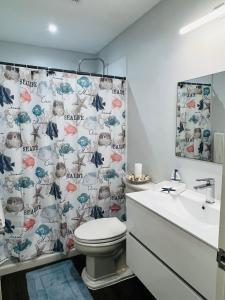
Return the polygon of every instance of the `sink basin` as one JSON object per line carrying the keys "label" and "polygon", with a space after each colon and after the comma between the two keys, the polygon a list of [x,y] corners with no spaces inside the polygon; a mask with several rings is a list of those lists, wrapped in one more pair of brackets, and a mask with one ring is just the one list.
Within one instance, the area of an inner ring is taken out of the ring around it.
{"label": "sink basin", "polygon": [[214,226],[219,227],[219,208],[218,210],[219,203],[213,204],[208,204],[204,203],[205,198],[200,196],[203,196],[198,194],[200,193],[195,193],[190,191],[186,191],[181,194],[179,198],[180,198],[180,203],[182,207],[190,216],[196,222],[201,223],[203,223],[198,225],[202,225],[207,227]]}
{"label": "sink basin", "polygon": [[[161,288],[162,277],[166,285],[173,274],[178,274],[178,278],[183,280],[192,290],[197,291],[200,297],[191,295],[182,298],[187,299],[202,299],[215,300],[216,286],[217,266],[216,259],[218,243],[219,229],[220,201],[216,201],[212,204],[206,204],[204,195],[194,191],[186,189],[182,192],[175,194],[164,193],[158,190],[127,194],[127,202],[126,200],[127,212],[128,247],[127,249],[128,265],[142,277],[143,269],[145,269],[145,259],[158,259],[157,263],[161,262],[166,269],[161,270],[160,276],[157,275],[160,270],[152,261],[146,268],[150,270],[153,268],[155,273],[148,272],[151,276],[151,281],[147,275],[145,280],[155,291],[155,296]],[[181,299],[183,294],[177,294],[174,289],[174,295],[166,298],[166,294],[157,298],[161,299]],[[138,269],[139,265],[133,257],[145,256],[142,269]],[[136,256],[131,254],[133,247],[136,247],[137,251]],[[166,273],[168,270],[172,272],[171,276],[167,277]],[[202,209],[203,203],[205,209]],[[156,282],[160,282],[159,286]]]}
{"label": "sink basin", "polygon": [[[127,195],[130,199],[134,198],[140,204],[186,231],[211,246],[217,249],[218,245],[219,227],[220,203],[217,199],[214,204],[205,204],[205,196],[197,192],[191,190],[187,190],[177,195],[173,195],[156,191],[151,191],[149,190],[133,195],[133,193]],[[202,207],[204,203],[204,210]]]}

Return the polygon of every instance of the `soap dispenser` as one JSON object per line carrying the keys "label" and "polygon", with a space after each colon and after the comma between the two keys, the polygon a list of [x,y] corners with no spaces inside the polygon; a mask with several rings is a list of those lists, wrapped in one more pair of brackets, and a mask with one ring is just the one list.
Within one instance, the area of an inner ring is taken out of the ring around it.
{"label": "soap dispenser", "polygon": [[181,180],[181,178],[178,170],[176,169],[174,169],[171,175],[171,179],[172,181],[176,181],[180,182]]}

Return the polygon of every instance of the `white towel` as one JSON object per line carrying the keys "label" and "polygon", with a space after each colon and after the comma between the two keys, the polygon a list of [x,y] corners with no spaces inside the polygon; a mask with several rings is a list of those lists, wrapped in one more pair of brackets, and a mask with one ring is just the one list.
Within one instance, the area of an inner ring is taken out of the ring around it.
{"label": "white towel", "polygon": [[224,147],[225,137],[225,133],[215,132],[214,135],[214,142],[213,157],[213,161],[217,163],[223,163],[224,157]]}

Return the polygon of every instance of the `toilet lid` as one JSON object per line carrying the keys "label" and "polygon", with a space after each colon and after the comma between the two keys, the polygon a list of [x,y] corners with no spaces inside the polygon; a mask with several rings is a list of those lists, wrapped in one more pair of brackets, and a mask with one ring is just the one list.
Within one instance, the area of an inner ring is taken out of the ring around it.
{"label": "toilet lid", "polygon": [[104,218],[93,220],[90,221],[83,224],[76,229],[74,233],[76,238],[81,241],[85,242],[96,243],[102,242],[110,240],[114,240],[118,238],[123,236],[126,232],[126,226],[120,221],[115,217],[111,217],[113,218]]}

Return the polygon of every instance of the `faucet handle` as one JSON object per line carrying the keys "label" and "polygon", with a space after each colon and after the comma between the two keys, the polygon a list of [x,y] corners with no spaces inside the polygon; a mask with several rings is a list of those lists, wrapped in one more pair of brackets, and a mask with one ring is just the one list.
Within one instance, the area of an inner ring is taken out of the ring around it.
{"label": "faucet handle", "polygon": [[204,178],[200,179],[196,179],[196,181],[201,181],[199,182],[204,181],[208,184],[211,185],[215,183],[215,179],[213,178]]}

